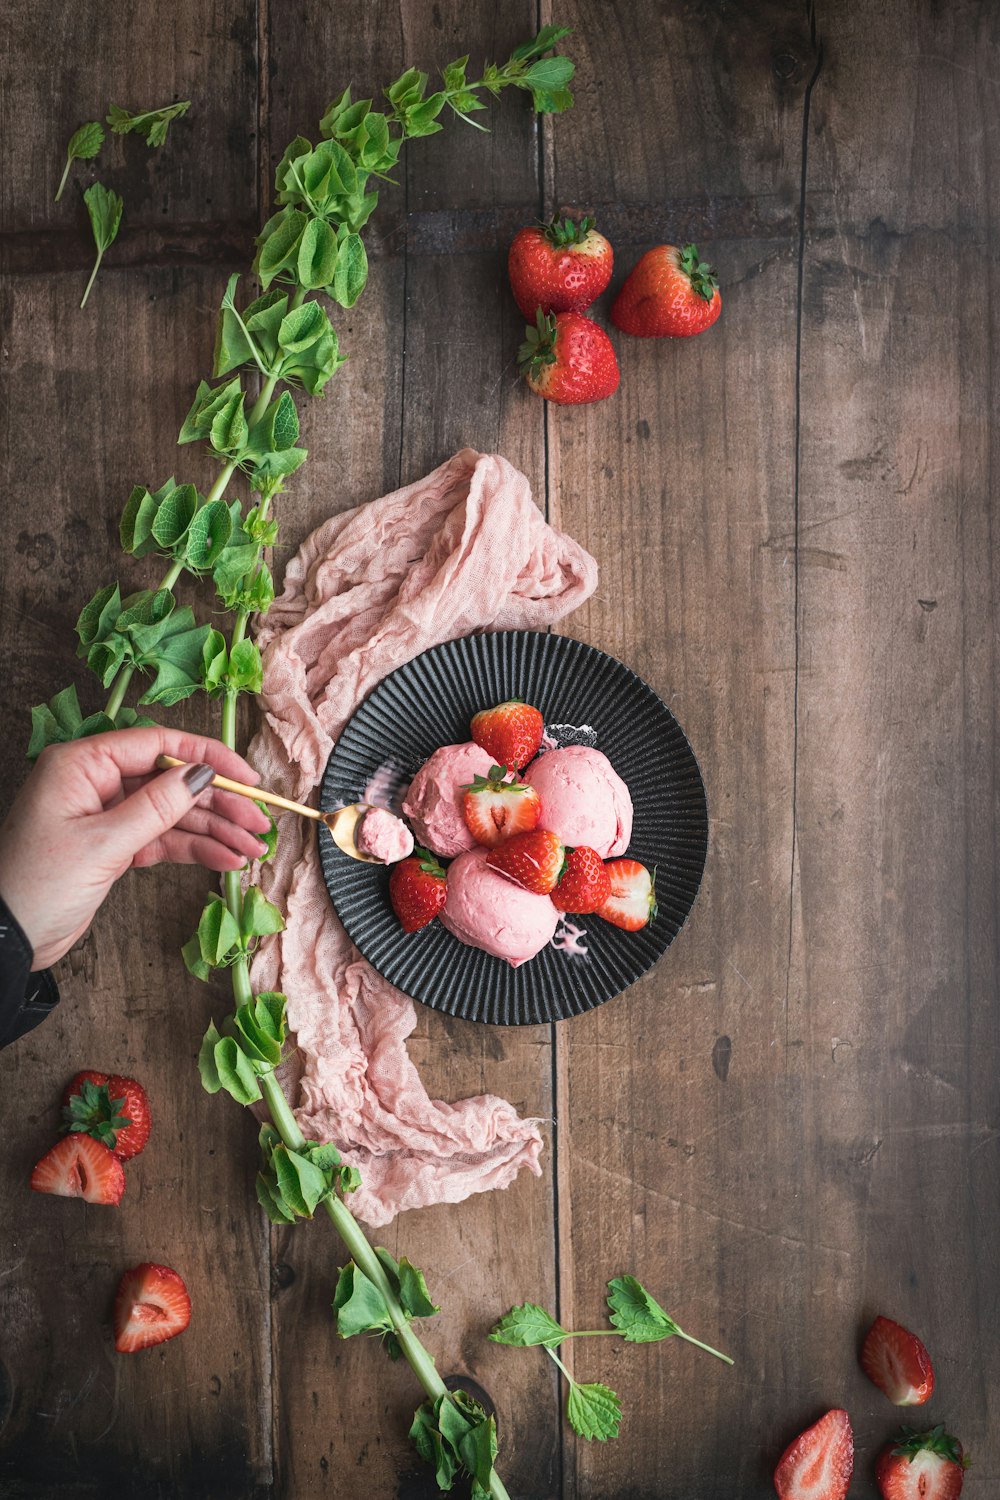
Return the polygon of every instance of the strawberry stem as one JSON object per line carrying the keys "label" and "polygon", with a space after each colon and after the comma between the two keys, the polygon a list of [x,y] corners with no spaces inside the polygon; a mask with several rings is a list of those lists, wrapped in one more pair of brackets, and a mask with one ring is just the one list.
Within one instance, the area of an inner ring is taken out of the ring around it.
{"label": "strawberry stem", "polygon": [[718,280],[711,265],[700,260],[697,246],[691,242],[683,248],[680,255],[680,267],[687,276],[695,293],[706,301],[711,302],[718,287]]}
{"label": "strawberry stem", "polygon": [[535,326],[527,325],[525,332],[525,340],[520,347],[518,355],[518,365],[522,373],[535,372],[541,367],[556,362],[555,346],[557,335],[556,320],[554,314],[546,314],[540,306],[537,310]]}
{"label": "strawberry stem", "polygon": [[556,213],[548,223],[542,225],[546,239],[556,248],[564,248],[581,243],[595,226],[594,217],[587,216],[577,223],[567,216],[561,220]]}

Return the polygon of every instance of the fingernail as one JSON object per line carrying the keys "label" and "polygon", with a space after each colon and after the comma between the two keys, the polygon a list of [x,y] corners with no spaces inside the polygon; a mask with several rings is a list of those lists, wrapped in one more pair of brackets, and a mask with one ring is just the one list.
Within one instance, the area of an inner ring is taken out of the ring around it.
{"label": "fingernail", "polygon": [[184,781],[192,795],[197,795],[205,789],[211,782],[216,774],[212,766],[205,764],[196,764],[188,766],[183,774]]}
{"label": "fingernail", "polygon": [[268,846],[266,842],[258,840],[259,848],[259,854],[262,855],[267,854]]}

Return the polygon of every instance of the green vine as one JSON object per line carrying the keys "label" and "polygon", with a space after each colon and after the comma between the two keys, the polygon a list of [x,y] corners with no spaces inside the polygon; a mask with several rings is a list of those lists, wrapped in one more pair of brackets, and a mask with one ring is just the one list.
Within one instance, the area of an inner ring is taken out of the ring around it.
{"label": "green vine", "polygon": [[[180,446],[202,441],[221,470],[206,494],[172,477],[155,489],[137,485],[127,500],[120,523],[121,548],[133,557],[160,556],[167,565],[157,586],[123,597],[117,581],[98,590],[77,619],[78,652],[109,694],[104,709],[83,716],[73,685],[33,711],[29,757],[51,744],[150,721],[138,709],[175,704],[200,690],[221,701],[221,740],[235,749],[238,696],[260,691],[262,671],[258,648],[247,634],[252,615],[266,613],[275,593],[264,553],[278,534],[270,506],[305,459],[293,389],[318,397],[344,360],[322,299],[350,309],[364,289],[369,269],[362,233],[379,200],[371,181],[390,180],[405,141],[439,132],[445,110],[482,129],[472,117],[509,86],[527,91],[537,112],[558,113],[571,106],[572,61],[552,51],[569,31],[552,25],[514,50],[506,63],[487,65],[478,81],[467,81],[467,56],[444,68],[441,89],[428,93],[428,76],[411,67],[386,90],[384,111],[344,91],[320,120],[318,144],[298,136],[286,150],[276,171],[277,210],[259,234],[253,268],[262,294],[238,307],[239,275],[231,276],[219,312],[211,382],[201,381],[178,438]],[[278,909],[236,872],[224,876],[224,895],[212,894],[182,955],[190,973],[201,979],[228,968],[236,1007],[220,1028],[210,1024],[198,1060],[206,1090],[224,1091],[244,1106],[263,1100],[271,1120],[261,1128],[257,1197],[272,1223],[290,1224],[323,1208],[351,1257],[340,1271],[333,1306],[339,1336],[377,1335],[392,1358],[406,1357],[427,1397],[413,1419],[411,1438],[446,1490],[462,1472],[471,1477],[474,1500],[508,1495],[495,1469],[495,1420],[463,1392],[449,1393],[411,1323],[436,1312],[421,1271],[370,1244],[344,1200],[361,1182],[357,1169],[343,1164],[334,1143],[306,1141],[274,1075],[286,1041],[285,995],[252,992],[249,965],[256,943],[285,926]],[[175,599],[174,586],[182,573],[212,580],[217,604],[234,616],[228,638]],[[257,498],[251,506],[224,497],[238,472]],[[145,683],[135,708],[124,701],[137,674]],[[263,382],[252,404],[250,382]]]}

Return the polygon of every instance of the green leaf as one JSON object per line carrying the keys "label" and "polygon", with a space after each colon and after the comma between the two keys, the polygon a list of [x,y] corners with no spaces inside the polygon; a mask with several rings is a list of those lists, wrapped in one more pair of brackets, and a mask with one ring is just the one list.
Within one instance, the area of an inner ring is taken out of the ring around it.
{"label": "green leaf", "polygon": [[308,1142],[304,1153],[321,1171],[328,1172],[334,1167],[341,1165],[341,1158],[335,1145],[331,1143]]}
{"label": "green leaf", "polygon": [[240,391],[231,396],[226,403],[213,417],[209,433],[212,446],[218,454],[231,454],[239,452],[246,443],[248,435],[248,426],[244,411],[245,395]]}
{"label": "green leaf", "polygon": [[212,975],[212,966],[206,963],[202,957],[200,945],[197,933],[183,945],[181,951],[183,960],[186,968],[193,976],[203,981],[207,981]]}
{"label": "green leaf", "polygon": [[209,695],[216,696],[223,690],[228,666],[228,650],[225,638],[219,630],[212,628],[205,640],[202,651],[203,672],[201,685]]}
{"label": "green leaf", "polygon": [[81,159],[92,159],[97,156],[105,138],[105,131],[99,122],[88,122],[79,127],[71,137],[67,147],[67,156],[68,160]]}
{"label": "green leaf", "polygon": [[327,138],[331,137],[335,132],[338,123],[345,113],[351,107],[351,89],[349,85],[339,98],[330,104],[320,122],[320,130],[322,135]]}
{"label": "green leaf", "polygon": [[222,1037],[214,1047],[214,1060],[221,1086],[240,1104],[247,1105],[260,1099],[261,1095],[255,1072],[251,1062],[232,1037]]}
{"label": "green leaf", "polygon": [[170,122],[184,115],[190,107],[190,101],[182,101],[155,110],[133,113],[111,104],[107,120],[114,132],[120,134],[136,132],[142,135],[151,147],[159,147],[164,143]]}
{"label": "green leaf", "polygon": [[463,90],[467,84],[466,73],[469,58],[468,54],[447,65],[442,71],[442,77],[447,91]]}
{"label": "green leaf", "polygon": [[443,128],[437,119],[447,102],[447,95],[443,92],[438,92],[421,101],[406,108],[404,112],[404,127],[407,137],[413,138],[427,136],[438,132]]}
{"label": "green leaf", "polygon": [[335,266],[330,293],[334,300],[346,308],[352,307],[363,290],[368,276],[367,257],[361,237],[355,233],[348,233],[342,239],[337,250]]}
{"label": "green leaf", "polygon": [[213,1020],[209,1025],[202,1042],[198,1057],[198,1065],[203,1087],[210,1095],[220,1091],[222,1086],[215,1060],[215,1048],[221,1038]]}
{"label": "green leaf", "polygon": [[95,182],[83,194],[86,205],[95,243],[101,255],[117,237],[123,210],[123,201],[118,194],[106,188],[99,182]]}
{"label": "green leaf", "polygon": [[198,494],[193,484],[183,484],[173,488],[158,504],[151,526],[151,534],[160,549],[172,554],[184,537],[198,507]]}
{"label": "green leaf", "polygon": [[231,688],[238,692],[260,693],[262,686],[262,665],[259,650],[255,643],[245,639],[237,644],[230,653],[227,677]]}
{"label": "green leaf", "polygon": [[306,215],[298,209],[287,207],[269,221],[258,240],[258,251],[254,266],[264,288],[268,288],[275,277],[292,267],[297,261],[299,246],[308,222]]}
{"label": "green leaf", "polygon": [[132,708],[122,708],[114,721],[105,712],[98,712],[83,718],[79,705],[75,686],[70,686],[56,694],[47,704],[32,707],[32,729],[27,757],[33,761],[48,744],[64,743],[121,728],[152,725],[153,721],[146,717],[140,716]]}
{"label": "green leaf", "polygon": [[[283,1146],[275,1150],[274,1163],[279,1185],[287,1202],[301,1202],[303,1206],[299,1213],[311,1218],[317,1205],[332,1189],[326,1174],[307,1157]],[[298,1197],[292,1197],[293,1191]]]}
{"label": "green leaf", "polygon": [[335,372],[346,360],[339,355],[337,337],[331,328],[330,333],[302,352],[286,357],[281,366],[281,377],[290,384],[303,386],[311,395],[318,395]]}
{"label": "green leaf", "polygon": [[251,440],[251,450],[266,453],[273,451],[280,452],[293,447],[299,437],[299,421],[294,401],[289,392],[285,390],[278,399],[270,403],[254,427]]}
{"label": "green leaf", "polygon": [[311,299],[294,308],[283,317],[277,330],[277,341],[281,350],[287,354],[300,352],[311,347],[325,334],[332,330],[327,314],[317,301]]}
{"label": "green leaf", "polygon": [[333,1301],[333,1306],[339,1337],[345,1339],[367,1332],[384,1333],[393,1331],[392,1321],[381,1293],[353,1261],[349,1261],[340,1271]]}
{"label": "green leaf", "polygon": [[297,266],[299,284],[310,289],[319,289],[332,281],[337,263],[338,251],[336,233],[324,219],[311,218],[305,228],[299,243]]}
{"label": "green leaf", "polygon": [[566,1337],[567,1331],[541,1306],[529,1302],[515,1307],[503,1316],[490,1332],[489,1337],[494,1342],[517,1347],[556,1346]]}
{"label": "green leaf", "polygon": [[153,532],[153,527],[160,505],[177,487],[172,476],[159,490],[152,492],[141,486],[134,487],[125,506],[119,527],[120,539],[123,550],[140,557],[155,550],[157,544]]}
{"label": "green leaf", "polygon": [[277,1188],[262,1171],[256,1176],[255,1187],[257,1199],[271,1222],[278,1225],[295,1223],[295,1214],[284,1202]]}
{"label": "green leaf", "polygon": [[155,649],[138,656],[138,664],[144,668],[156,669],[155,681],[138,700],[140,705],[162,704],[168,707],[192,695],[201,686],[204,645],[212,626],[194,624],[192,611],[187,606],[176,611],[168,630],[159,641]]}
{"label": "green leaf", "polygon": [[212,568],[222,555],[231,537],[233,525],[229,506],[221,500],[215,500],[201,507],[193,517],[188,528],[184,557],[186,567],[193,572],[201,572]]}
{"label": "green leaf", "polygon": [[398,80],[386,89],[386,95],[397,112],[418,102],[423,96],[427,82],[427,75],[411,67],[403,73]]}
{"label": "green leaf", "polygon": [[[274,858],[278,841],[278,827],[272,812],[267,805],[255,799],[255,805],[270,819],[270,827],[265,833],[254,835],[265,843],[267,851],[258,857],[261,863],[267,862]],[[284,997],[280,995],[281,1000],[284,1001]],[[265,998],[260,995],[259,999]]]}
{"label": "green leaf", "polygon": [[432,1316],[440,1311],[440,1307],[432,1302],[423,1273],[403,1256],[398,1264],[399,1300],[408,1318]]}
{"label": "green leaf", "polygon": [[253,1061],[263,1065],[268,1071],[280,1063],[282,1048],[281,1041],[272,1035],[267,1025],[262,1025],[255,1004],[243,1004],[237,1009],[234,1019],[234,1025],[242,1040],[240,1044],[242,1049]]}
{"label": "green leaf", "polygon": [[112,629],[121,611],[121,598],[118,584],[113,584],[101,589],[84,607],[79,616],[75,628],[81,643],[76,654],[83,656],[87,655],[89,647],[98,641],[104,640]]}
{"label": "green leaf", "polygon": [[512,51],[510,59],[512,63],[527,63],[551,50],[561,41],[572,34],[572,28],[555,25],[549,25],[542,28],[535,37],[521,44]]}
{"label": "green leaf", "polygon": [[179,445],[206,438],[210,435],[213,423],[218,415],[233,405],[236,399],[243,395],[239,377],[235,377],[224,385],[213,387],[201,380],[193,405],[187,415],[177,440]]}
{"label": "green leaf", "polygon": [[221,896],[213,895],[205,906],[198,924],[197,934],[202,960],[213,967],[219,967],[240,941],[240,929]]}
{"label": "green leaf", "polygon": [[551,56],[534,61],[523,74],[523,82],[535,89],[551,91],[564,89],[569,83],[575,71],[575,64],[566,56]]}
{"label": "green leaf", "polygon": [[567,1417],[574,1430],[585,1439],[603,1441],[617,1436],[622,1413],[618,1398],[612,1390],[600,1383],[580,1384],[574,1382],[570,1386],[567,1404]]}
{"label": "green leaf", "polygon": [[428,1400],[416,1410],[409,1435],[418,1453],[434,1470],[439,1487],[443,1490],[450,1490],[459,1470],[459,1461],[440,1433],[438,1423],[440,1406],[448,1398],[440,1397],[435,1401]]}
{"label": "green leaf", "polygon": [[[286,149],[275,172],[275,188],[277,201],[283,204],[298,203],[302,201],[301,166],[312,151],[312,143],[303,136],[297,136]],[[295,174],[290,170],[294,164]]]}
{"label": "green leaf", "polygon": [[284,929],[285,922],[278,908],[265,898],[259,887],[251,885],[244,895],[241,923],[241,933],[244,944],[249,943],[253,938],[278,933]]}
{"label": "green leaf", "polygon": [[635,1277],[630,1275],[610,1280],[608,1302],[611,1309],[610,1322],[620,1330],[627,1341],[639,1343],[659,1341],[678,1333],[678,1326]]}

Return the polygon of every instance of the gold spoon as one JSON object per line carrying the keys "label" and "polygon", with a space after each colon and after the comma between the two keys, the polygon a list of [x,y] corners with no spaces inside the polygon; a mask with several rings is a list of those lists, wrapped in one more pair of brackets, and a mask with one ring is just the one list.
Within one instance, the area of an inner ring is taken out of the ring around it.
{"label": "gold spoon", "polygon": [[[351,858],[364,862],[383,864],[382,860],[359,851],[356,845],[355,836],[358,825],[372,804],[357,803],[332,811],[324,812],[271,792],[237,782],[221,775],[214,775],[210,785],[274,807],[294,812],[325,825],[340,850]],[[157,757],[156,764],[160,770],[189,764],[164,754]]]}

